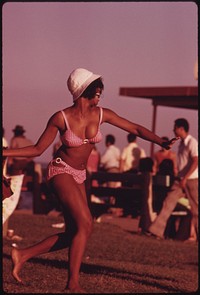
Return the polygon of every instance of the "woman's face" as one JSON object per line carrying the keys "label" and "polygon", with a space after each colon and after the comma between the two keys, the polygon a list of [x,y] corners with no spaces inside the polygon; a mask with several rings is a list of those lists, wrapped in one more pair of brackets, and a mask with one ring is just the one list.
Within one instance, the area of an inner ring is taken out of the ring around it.
{"label": "woman's face", "polygon": [[92,104],[96,106],[97,106],[100,100],[100,98],[102,93],[102,89],[100,88],[96,88],[96,92],[95,95],[91,100]]}

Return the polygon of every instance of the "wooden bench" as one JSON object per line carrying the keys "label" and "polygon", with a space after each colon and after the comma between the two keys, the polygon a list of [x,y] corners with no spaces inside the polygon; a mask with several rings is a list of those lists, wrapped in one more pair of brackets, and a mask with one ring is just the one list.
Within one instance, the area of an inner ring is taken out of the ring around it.
{"label": "wooden bench", "polygon": [[[171,187],[170,176],[168,175],[159,175],[151,176],[149,172],[136,174],[132,173],[117,173],[97,172],[93,172],[90,176],[90,198],[92,194],[96,196],[101,199],[106,200],[105,204],[93,204],[92,208],[96,211],[98,207],[103,207],[99,211],[99,215],[106,212],[110,207],[120,207],[126,210],[128,207],[131,213],[142,217],[145,223],[144,227],[148,228],[150,224],[150,218],[148,215],[148,200],[151,189],[152,191],[152,206],[154,212],[159,212],[162,207],[162,203],[167,194]],[[169,220],[169,224],[177,218],[181,218],[185,220],[189,217],[187,209],[179,211],[175,208]],[[122,186],[113,188],[114,187],[107,187],[102,185],[109,181],[120,181],[122,184]],[[93,179],[99,182],[99,186],[92,186]],[[116,199],[115,205],[109,202],[112,196]],[[170,225],[168,225],[166,230],[169,231]],[[187,237],[188,233],[183,235]]]}
{"label": "wooden bench", "polygon": [[[150,173],[140,173],[136,174],[132,173],[117,173],[97,172],[93,172],[90,176],[90,197],[94,195],[101,199],[105,201],[104,207],[108,209],[110,207],[118,207],[122,208],[126,211],[130,211],[133,214],[138,215],[141,210],[142,200],[146,199],[149,193],[149,189]],[[110,181],[115,182],[121,182],[121,186],[117,187],[109,187],[105,184]],[[92,186],[93,180],[96,180],[99,184],[99,186]],[[114,205],[111,201],[114,196],[115,202]]]}

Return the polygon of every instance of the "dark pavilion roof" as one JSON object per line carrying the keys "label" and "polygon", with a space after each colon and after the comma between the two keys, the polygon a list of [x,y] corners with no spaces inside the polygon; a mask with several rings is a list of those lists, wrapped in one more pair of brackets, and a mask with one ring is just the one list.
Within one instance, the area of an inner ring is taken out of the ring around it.
{"label": "dark pavilion roof", "polygon": [[[152,101],[153,107],[152,130],[155,133],[156,120],[157,106],[165,106],[179,108],[193,109],[196,110],[198,109],[198,87],[192,86],[174,86],[170,87],[120,87],[119,95],[145,99],[151,99]],[[151,157],[153,157],[154,148],[154,144],[151,142]]]}
{"label": "dark pavilion roof", "polygon": [[120,87],[120,95],[125,96],[141,98],[152,99],[152,104],[155,106],[165,106],[181,108],[196,109],[198,109],[198,87],[194,86],[174,86],[170,87]]}

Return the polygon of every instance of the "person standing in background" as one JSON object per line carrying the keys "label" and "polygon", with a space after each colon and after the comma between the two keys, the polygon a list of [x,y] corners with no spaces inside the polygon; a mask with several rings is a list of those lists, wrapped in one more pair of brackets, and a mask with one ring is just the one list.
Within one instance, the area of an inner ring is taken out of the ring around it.
{"label": "person standing in background", "polygon": [[131,172],[137,172],[139,168],[139,163],[141,158],[145,158],[146,156],[145,150],[138,146],[138,145],[136,142],[137,137],[135,134],[129,133],[127,136],[128,144],[123,150],[121,155],[120,164],[120,172],[130,171]]}
{"label": "person standing in background", "polygon": [[[173,169],[174,175],[177,175],[178,172],[177,167],[177,158],[176,153],[171,150],[166,150],[163,147],[154,154],[154,159],[156,172],[160,171],[159,170],[159,167],[163,160],[167,159],[172,160],[173,164]],[[163,136],[162,139],[167,141],[170,138]]]}
{"label": "person standing in background", "polygon": [[[91,178],[90,180],[91,175],[93,172],[97,172],[99,170],[100,160],[100,154],[95,144],[94,147],[91,152],[87,162],[87,168],[86,166],[87,176],[87,187],[89,191],[90,189],[90,184]],[[94,179],[92,181],[92,186],[98,186],[98,181]]]}
{"label": "person standing in background", "polygon": [[[10,148],[12,149],[21,148],[33,145],[33,142],[24,135],[25,131],[22,125],[15,125],[17,126],[13,129],[14,135],[11,139],[10,144]],[[34,158],[32,157],[26,158],[28,157],[11,157],[8,162],[10,174],[13,175],[18,175],[23,174],[24,170],[26,169],[28,164],[32,163]]]}
{"label": "person standing in background", "polygon": [[165,199],[161,210],[158,216],[150,226],[147,233],[149,235],[153,235],[164,239],[164,233],[168,220],[176,205],[179,199],[186,194],[190,204],[192,216],[192,221],[195,228],[197,239],[198,237],[198,142],[193,136],[189,134],[189,124],[187,120],[183,118],[177,118],[174,123],[174,130],[175,136],[180,137],[181,140],[178,149],[177,159],[178,169],[178,175]]}
{"label": "person standing in background", "polygon": [[[91,180],[91,176],[93,172],[98,172],[100,163],[100,153],[97,149],[96,145],[94,145],[87,162],[86,173],[87,171],[87,176],[85,184],[86,184],[86,188],[88,200],[89,205],[91,206],[91,202],[100,202],[100,199],[95,196],[96,195],[90,194],[91,185],[97,187],[99,184],[97,180],[95,179]],[[91,209],[92,211],[92,208]]]}
{"label": "person standing in background", "polygon": [[[120,150],[115,144],[115,138],[112,134],[108,134],[105,139],[106,150],[105,151],[101,157],[100,164],[101,168],[107,172],[112,173],[114,173],[119,172],[120,160],[120,154],[121,154]],[[108,182],[107,186],[108,185],[110,187],[114,187],[119,186],[119,183],[115,182]]]}

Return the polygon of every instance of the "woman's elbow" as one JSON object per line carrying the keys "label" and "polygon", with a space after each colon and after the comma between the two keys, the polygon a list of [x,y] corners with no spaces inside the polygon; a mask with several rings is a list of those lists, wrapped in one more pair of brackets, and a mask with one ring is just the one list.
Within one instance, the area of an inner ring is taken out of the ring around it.
{"label": "woman's elbow", "polygon": [[39,147],[35,146],[34,156],[37,157],[42,155],[45,150],[46,149],[43,149]]}

